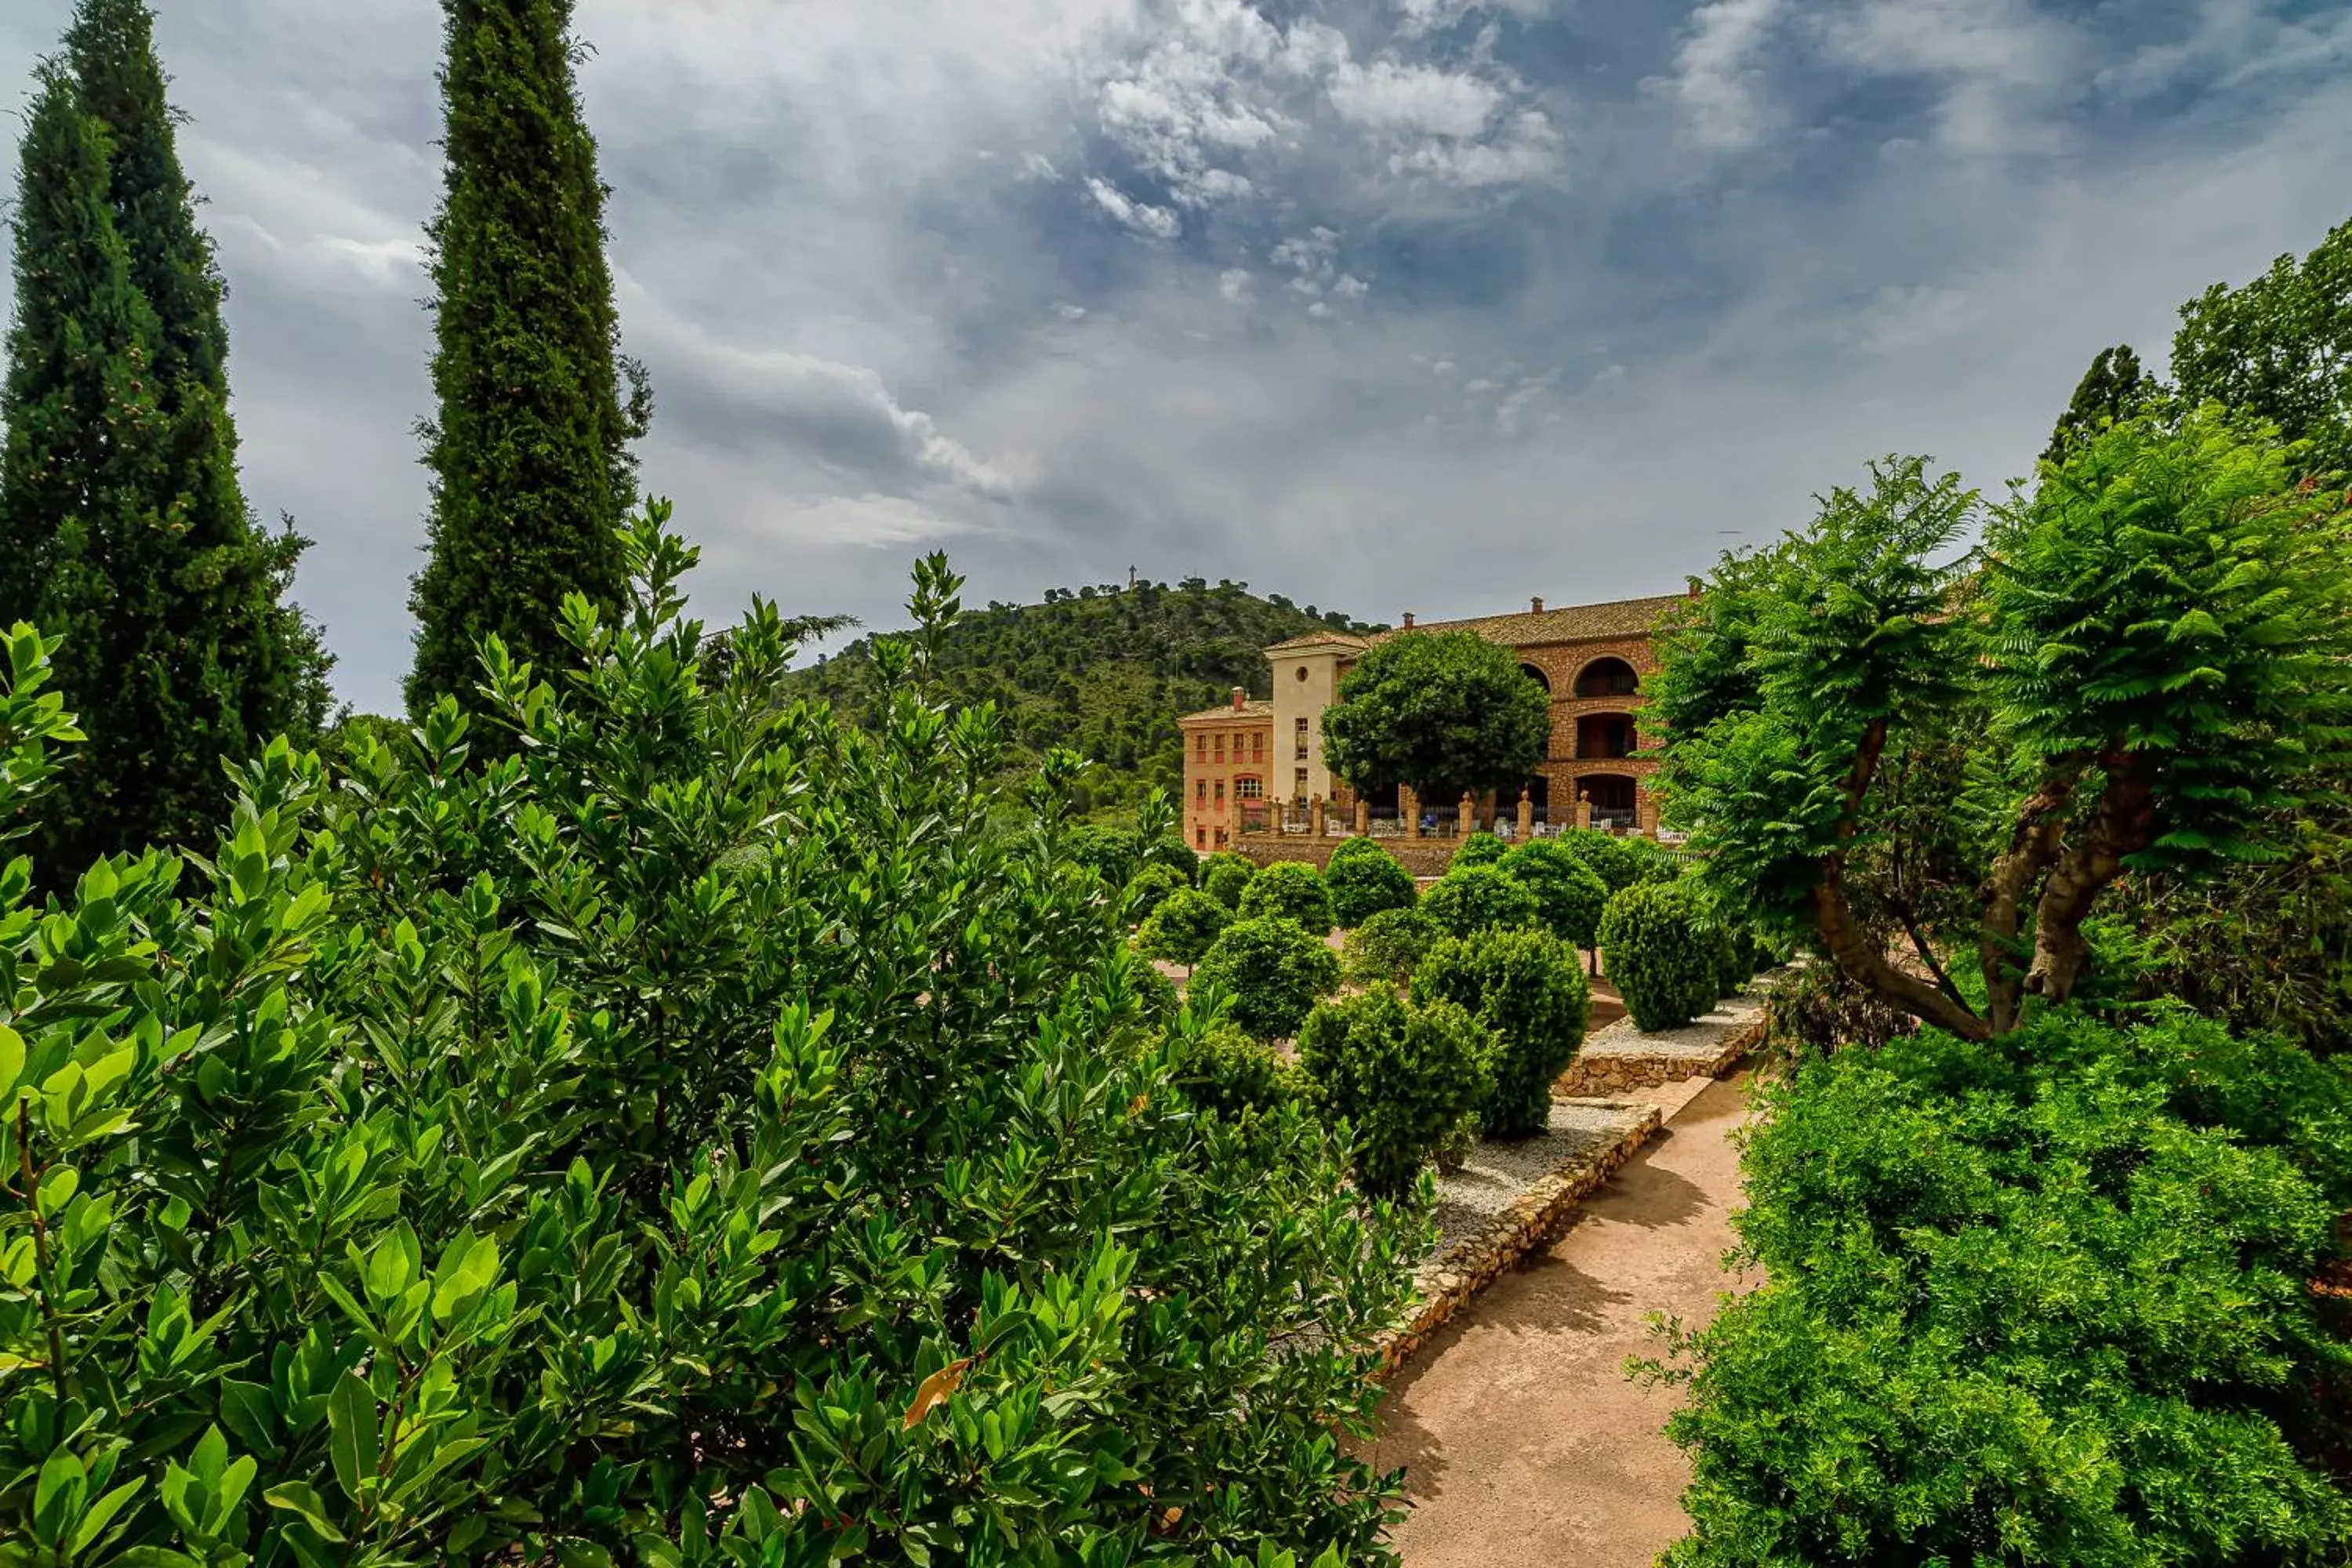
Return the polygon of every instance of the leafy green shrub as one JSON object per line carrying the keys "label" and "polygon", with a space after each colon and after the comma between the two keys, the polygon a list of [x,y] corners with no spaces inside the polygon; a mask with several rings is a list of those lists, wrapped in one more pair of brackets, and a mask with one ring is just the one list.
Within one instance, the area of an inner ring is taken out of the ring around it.
{"label": "leafy green shrub", "polygon": [[2055,1011],[1986,1045],[1932,1031],[1811,1062],[1765,1093],[1743,1163],[1749,1206],[1734,1221],[1761,1287],[1729,1300],[1707,1329],[1677,1339],[1675,1359],[1696,1358],[1689,1403],[1668,1427],[1695,1460],[1685,1502],[1696,1529],[1663,1560],[1680,1568],[1754,1568],[1790,1563],[2315,1563],[2341,1562],[2352,1542],[2352,1498],[2326,1459],[2341,1453],[2352,1373],[2342,1349],[2340,1310],[2306,1284],[2339,1251],[2336,1218],[2352,1199],[2352,1080],[2276,1038],[2242,1039],[2178,1009],[2128,1032]]}
{"label": "leafy green shrub", "polygon": [[1259,870],[1255,862],[1238,853],[1224,851],[1211,856],[1203,866],[1200,886],[1231,910],[1237,910],[1244,892]]}
{"label": "leafy green shrub", "polygon": [[1556,838],[1538,838],[1514,848],[1501,863],[1502,868],[1535,894],[1541,921],[1559,938],[1575,948],[1596,947],[1600,920],[1611,890],[1578,853]]}
{"label": "leafy green shrub", "polygon": [[1129,978],[1135,995],[1142,1022],[1150,1026],[1163,1026],[1177,1015],[1181,1005],[1181,999],[1174,983],[1150,963],[1136,963],[1129,966]]}
{"label": "leafy green shrub", "polygon": [[1590,991],[1576,951],[1548,931],[1538,929],[1486,931],[1466,939],[1447,939],[1431,950],[1412,976],[1412,995],[1421,1005],[1450,1000],[1475,1013],[1496,1036],[1497,1047],[1489,1093],[1477,1103],[1481,1124],[1489,1134],[1508,1139],[1543,1131],[1549,1122],[1552,1083],[1571,1063],[1586,1033]]}
{"label": "leafy green shrub", "polygon": [[1534,891],[1497,866],[1486,865],[1449,871],[1428,889],[1419,906],[1441,930],[1453,936],[1468,936],[1486,930],[1524,927],[1540,923],[1542,912]]}
{"label": "leafy green shrub", "polygon": [[[21,858],[0,873],[0,1168],[18,1173],[0,1208],[1,1503],[13,1558],[96,1563],[719,1563],[1135,1561],[1149,1552],[1251,1558],[1261,1545],[1377,1559],[1386,1485],[1339,1444],[1370,1432],[1374,1335],[1401,1314],[1425,1229],[1348,1191],[1345,1150],[1296,1110],[1265,1117],[1254,1143],[1189,1109],[1164,1051],[1141,1047],[1135,966],[1100,885],[1055,849],[1079,759],[1049,755],[1024,835],[984,833],[1003,740],[992,709],[950,707],[924,657],[955,613],[956,583],[937,557],[918,570],[914,637],[877,643],[890,697],[872,731],[847,730],[824,705],[780,701],[791,650],[773,606],[754,605],[717,674],[675,588],[693,561],[655,509],[623,539],[634,590],[614,620],[572,598],[565,624],[580,664],[536,686],[492,643],[484,704],[526,743],[480,747],[454,700],[390,742],[362,739],[342,779],[280,742],[236,775],[234,815],[205,861],[152,852],[100,863],[44,910]],[[0,783],[16,805],[68,733],[45,693],[37,634],[19,626],[0,660]]]}
{"label": "leafy green shrub", "polygon": [[1642,880],[1645,864],[1640,851],[1633,847],[1640,840],[1614,836],[1596,828],[1570,827],[1547,840],[1559,845],[1585,862],[1602,881],[1612,895]]}
{"label": "leafy green shrub", "polygon": [[1237,921],[1224,930],[1194,969],[1192,984],[1217,986],[1231,997],[1231,1019],[1252,1037],[1264,1040],[1293,1036],[1317,999],[1336,990],[1339,982],[1339,957],[1321,939],[1290,921],[1263,917]]}
{"label": "leafy green shrub", "polygon": [[1244,920],[1272,918],[1291,921],[1317,937],[1328,935],[1335,924],[1332,897],[1320,874],[1311,865],[1292,861],[1278,861],[1263,868],[1243,891],[1237,910]]}
{"label": "leafy green shrub", "polygon": [[1113,888],[1124,887],[1144,865],[1145,840],[1142,835],[1132,828],[1099,824],[1077,824],[1066,830],[1061,838],[1062,850],[1070,858],[1090,869]]}
{"label": "leafy green shrub", "polygon": [[1617,989],[1637,1027],[1649,1033],[1678,1026],[1711,1011],[1720,994],[1721,961],[1706,915],[1694,889],[1685,884],[1638,882],[1610,899],[1599,931],[1604,974]]}
{"label": "leafy green shrub", "polygon": [[1143,922],[1137,935],[1137,950],[1146,956],[1189,966],[1197,964],[1234,917],[1210,891],[1184,888],[1166,896]]}
{"label": "leafy green shrub", "polygon": [[1127,884],[1128,916],[1138,923],[1147,919],[1165,900],[1176,892],[1192,890],[1192,885],[1181,874],[1161,863],[1155,861],[1145,863]]}
{"label": "leafy green shrub", "polygon": [[1381,910],[1352,930],[1347,937],[1342,967],[1349,977],[1360,983],[1397,985],[1406,983],[1425,953],[1446,935],[1425,910],[1417,906]]}
{"label": "leafy green shrub", "polygon": [[1338,926],[1353,931],[1376,913],[1412,905],[1417,896],[1417,885],[1412,874],[1376,841],[1368,837],[1352,837],[1337,847],[1324,873]]}
{"label": "leafy green shrub", "polygon": [[1489,865],[1503,859],[1509,847],[1495,833],[1473,832],[1464,837],[1452,859],[1448,870]]}
{"label": "leafy green shrub", "polygon": [[1329,1115],[1345,1120],[1354,1132],[1358,1177],[1366,1191],[1391,1197],[1409,1193],[1429,1156],[1485,1097],[1490,1080],[1495,1043],[1491,1032],[1468,1011],[1451,1002],[1409,1006],[1390,991],[1375,990],[1316,1006],[1298,1035],[1299,1058]]}
{"label": "leafy green shrub", "polygon": [[1312,1097],[1313,1082],[1300,1067],[1229,1023],[1220,1023],[1188,1036],[1179,1035],[1173,1038],[1174,1084],[1195,1107],[1234,1121],[1272,1112],[1289,1106],[1307,1106]]}

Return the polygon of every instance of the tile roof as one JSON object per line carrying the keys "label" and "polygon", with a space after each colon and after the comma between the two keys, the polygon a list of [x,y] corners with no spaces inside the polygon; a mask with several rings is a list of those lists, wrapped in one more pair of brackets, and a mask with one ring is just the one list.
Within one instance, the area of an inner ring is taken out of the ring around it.
{"label": "tile roof", "polygon": [[[1643,635],[1652,631],[1662,611],[1687,602],[1687,595],[1678,594],[1442,622],[1421,622],[1412,630],[1473,631],[1492,641],[1513,647],[1525,647]],[[1403,628],[1376,634],[1370,642],[1381,642],[1402,634]]]}
{"label": "tile roof", "polygon": [[1332,644],[1361,648],[1370,645],[1366,637],[1336,630],[1307,634],[1270,645],[1263,650],[1268,654],[1294,649]]}
{"label": "tile roof", "polygon": [[1180,724],[1200,721],[1231,721],[1236,720],[1260,719],[1270,720],[1273,713],[1273,705],[1270,700],[1249,700],[1236,711],[1230,701],[1181,717],[1178,721]]}

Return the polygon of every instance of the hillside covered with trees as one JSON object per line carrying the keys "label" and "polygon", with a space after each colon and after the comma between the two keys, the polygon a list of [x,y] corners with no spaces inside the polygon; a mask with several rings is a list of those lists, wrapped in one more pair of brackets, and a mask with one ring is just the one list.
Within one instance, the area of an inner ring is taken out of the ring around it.
{"label": "hillside covered with trees", "polygon": [[[1175,794],[1182,781],[1178,718],[1224,699],[1238,685],[1256,698],[1268,697],[1270,678],[1260,650],[1271,644],[1319,629],[1363,632],[1380,628],[1276,595],[1259,597],[1243,583],[1191,578],[1172,586],[1156,582],[1048,590],[1042,605],[990,604],[947,630],[934,676],[953,703],[966,706],[993,700],[1006,718],[1009,768],[1030,771],[1048,745],[1069,745],[1101,765],[1087,781],[1082,805],[1087,810],[1127,809],[1155,784]],[[862,638],[795,676],[804,694],[824,696],[853,720],[864,723],[880,709],[869,638]]]}

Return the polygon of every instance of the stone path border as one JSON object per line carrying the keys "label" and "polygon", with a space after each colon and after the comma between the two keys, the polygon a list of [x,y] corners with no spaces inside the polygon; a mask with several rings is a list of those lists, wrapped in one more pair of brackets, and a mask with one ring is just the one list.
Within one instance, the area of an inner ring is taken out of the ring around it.
{"label": "stone path border", "polygon": [[[1475,1207],[1493,1216],[1441,1244],[1415,1273],[1417,1309],[1404,1325],[1378,1342],[1382,1379],[1391,1376],[1434,1332],[1498,1277],[1560,1237],[1584,1202],[1661,1129],[1665,1113],[1660,1105],[1613,1098],[1642,1089],[1727,1077],[1762,1042],[1768,1026],[1760,998],[1752,989],[1722,1004],[1706,1018],[1679,1029],[1643,1037],[1626,1020],[1598,1032],[1555,1086],[1551,1134],[1571,1151],[1564,1161],[1529,1181],[1513,1200],[1498,1206],[1491,1201],[1494,1171],[1525,1165],[1527,1146],[1482,1142],[1469,1155],[1464,1174],[1438,1176],[1440,1211]],[[1595,1097],[1603,1081],[1612,1086],[1606,1097]]]}

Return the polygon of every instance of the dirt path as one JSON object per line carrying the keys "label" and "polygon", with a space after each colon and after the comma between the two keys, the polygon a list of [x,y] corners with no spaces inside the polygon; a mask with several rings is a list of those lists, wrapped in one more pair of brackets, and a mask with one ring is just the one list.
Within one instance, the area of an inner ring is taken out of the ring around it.
{"label": "dirt path", "polygon": [[1687,1527],[1678,1501],[1688,1467],[1660,1429],[1677,1395],[1627,1381],[1621,1371],[1628,1355],[1656,1353],[1644,1318],[1654,1310],[1700,1322],[1712,1315],[1717,1292],[1739,1284],[1718,1265],[1733,1240],[1727,1216],[1738,1195],[1737,1158],[1727,1136],[1744,1117],[1743,1078],[1706,1087],[1583,1210],[1573,1227],[1549,1250],[1497,1281],[1417,1354],[1388,1397],[1376,1463],[1383,1469],[1403,1465],[1414,1511],[1394,1536],[1408,1568],[1643,1568]]}

